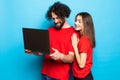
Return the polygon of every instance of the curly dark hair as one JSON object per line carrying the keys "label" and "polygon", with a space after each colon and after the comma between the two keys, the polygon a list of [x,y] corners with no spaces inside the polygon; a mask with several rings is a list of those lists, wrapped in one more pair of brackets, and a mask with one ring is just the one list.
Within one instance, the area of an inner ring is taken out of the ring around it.
{"label": "curly dark hair", "polygon": [[56,14],[58,17],[62,19],[66,17],[67,19],[69,16],[71,11],[69,7],[66,5],[59,2],[55,2],[52,6],[50,6],[48,11],[47,12],[46,17],[49,21],[52,17],[51,14],[52,12]]}

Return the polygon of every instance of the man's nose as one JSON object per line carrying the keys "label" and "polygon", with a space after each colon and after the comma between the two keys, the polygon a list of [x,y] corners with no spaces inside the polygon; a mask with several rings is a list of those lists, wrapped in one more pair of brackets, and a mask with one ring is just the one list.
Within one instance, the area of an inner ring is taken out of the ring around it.
{"label": "man's nose", "polygon": [[58,20],[56,19],[55,18],[54,23],[58,23]]}

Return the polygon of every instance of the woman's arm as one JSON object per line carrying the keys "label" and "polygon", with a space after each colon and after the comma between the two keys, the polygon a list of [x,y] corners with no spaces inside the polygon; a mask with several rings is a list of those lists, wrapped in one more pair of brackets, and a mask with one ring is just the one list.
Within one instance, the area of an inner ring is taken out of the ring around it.
{"label": "woman's arm", "polygon": [[84,67],[86,63],[87,54],[85,53],[79,53],[78,46],[77,48],[79,41],[79,39],[78,39],[76,34],[73,34],[71,38],[72,40],[72,45],[74,49],[76,59],[78,64],[80,68],[84,68]]}

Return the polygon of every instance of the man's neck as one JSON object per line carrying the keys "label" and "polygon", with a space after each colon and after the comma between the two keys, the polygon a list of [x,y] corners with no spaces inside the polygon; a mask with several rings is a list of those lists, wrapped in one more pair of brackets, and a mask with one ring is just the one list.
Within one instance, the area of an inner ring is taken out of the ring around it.
{"label": "man's neck", "polygon": [[66,20],[62,28],[69,28],[70,26],[67,22]]}

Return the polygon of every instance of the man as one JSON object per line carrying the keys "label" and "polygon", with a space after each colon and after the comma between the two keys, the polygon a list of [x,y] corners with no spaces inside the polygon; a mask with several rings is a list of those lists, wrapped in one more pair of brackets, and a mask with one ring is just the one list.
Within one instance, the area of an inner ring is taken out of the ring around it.
{"label": "man", "polygon": [[[69,7],[64,4],[60,3],[61,2],[57,2],[53,4],[49,9],[46,15],[46,17],[50,20],[52,19],[55,25],[55,26],[49,28],[48,31],[49,29],[50,43],[50,54],[45,54],[45,56],[43,64],[41,74],[42,72],[42,80],[69,80],[69,76],[70,64],[74,59],[74,53],[73,48],[71,42],[71,36],[74,32],[74,31],[73,27],[68,24],[66,20],[69,16],[71,11]],[[40,55],[42,54],[38,54],[36,55]]]}

